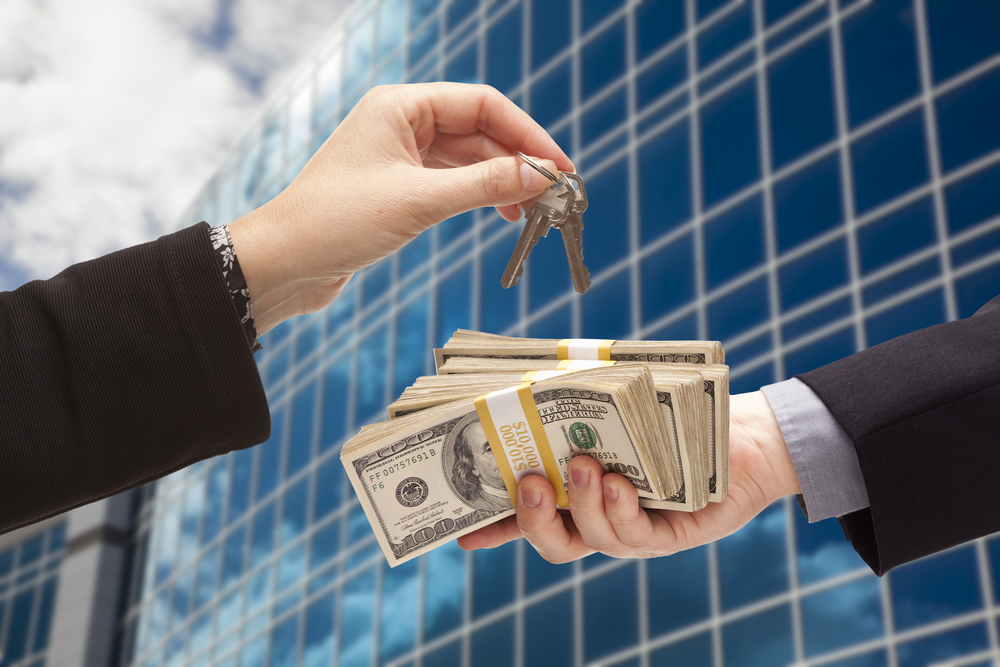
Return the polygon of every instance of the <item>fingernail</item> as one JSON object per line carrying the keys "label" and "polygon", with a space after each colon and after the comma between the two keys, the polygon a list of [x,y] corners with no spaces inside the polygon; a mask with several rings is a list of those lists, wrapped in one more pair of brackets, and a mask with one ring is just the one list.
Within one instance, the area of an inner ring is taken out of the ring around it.
{"label": "fingernail", "polygon": [[522,163],[519,168],[520,177],[525,190],[532,192],[543,190],[552,182],[528,164]]}
{"label": "fingernail", "polygon": [[528,486],[524,486],[520,488],[521,502],[525,507],[534,508],[540,504],[541,498],[541,494],[538,489]]}
{"label": "fingernail", "polygon": [[575,488],[584,488],[588,485],[591,475],[590,471],[585,469],[575,468],[572,472],[572,477]]}
{"label": "fingernail", "polygon": [[616,487],[609,484],[604,486],[605,496],[608,501],[613,502],[617,501],[618,495],[618,491]]}

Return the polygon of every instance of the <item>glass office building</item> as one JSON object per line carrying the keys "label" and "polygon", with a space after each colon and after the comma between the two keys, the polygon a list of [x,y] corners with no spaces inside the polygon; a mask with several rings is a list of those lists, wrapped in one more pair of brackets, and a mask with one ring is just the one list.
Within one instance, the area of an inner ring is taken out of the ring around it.
{"label": "glass office building", "polygon": [[48,647],[62,560],[65,550],[66,521],[57,519],[19,533],[11,533],[0,537],[0,630],[0,663],[6,667],[44,667]]}
{"label": "glass office building", "polygon": [[536,118],[568,152],[588,185],[583,249],[595,283],[585,297],[573,292],[559,236],[544,239],[532,253],[519,287],[504,291],[498,282],[521,229],[482,209],[447,221],[356,277],[328,310],[285,323],[264,337],[257,359],[272,409],[272,438],[259,447],[201,463],[145,488],[135,513],[127,591],[117,629],[116,666],[169,667],[517,665],[724,666],[827,665],[845,667],[992,664],[999,654],[1000,536],[980,540],[875,577],[855,554],[834,520],[807,525],[792,498],[776,503],[738,533],[715,544],[655,561],[622,561],[596,556],[569,565],[549,565],[523,543],[467,554],[452,543],[401,567],[389,570],[339,463],[339,446],[363,424],[385,417],[385,406],[418,375],[433,373],[431,350],[459,326],[527,336],[723,340],[736,392],[755,389],[915,329],[971,314],[1000,291],[1000,4],[943,0],[374,0],[357,4],[310,55],[202,193],[181,224],[230,222],[281,192],[367,89],[385,83],[447,80],[493,84]]}

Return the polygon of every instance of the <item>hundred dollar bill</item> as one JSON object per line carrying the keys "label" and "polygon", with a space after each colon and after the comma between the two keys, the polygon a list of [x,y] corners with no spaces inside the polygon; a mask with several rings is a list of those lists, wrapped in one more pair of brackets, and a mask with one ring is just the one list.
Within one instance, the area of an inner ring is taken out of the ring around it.
{"label": "hundred dollar bill", "polygon": [[[369,426],[343,446],[341,458],[390,566],[401,564],[447,541],[513,514],[509,480],[504,477],[486,432],[490,429],[511,435],[511,446],[517,448],[518,438],[527,428],[523,422],[484,424],[473,400],[466,399],[429,408],[418,413]],[[662,499],[673,497],[681,486],[660,438],[666,427],[647,368],[641,367],[604,374],[605,381],[593,381],[594,371],[585,372],[592,378],[555,378],[529,386],[563,493],[568,482],[567,467],[570,458],[581,454],[594,458],[608,471],[621,474],[633,484],[641,498]],[[532,461],[533,451],[517,450],[512,459],[506,442],[502,443],[509,462]]]}

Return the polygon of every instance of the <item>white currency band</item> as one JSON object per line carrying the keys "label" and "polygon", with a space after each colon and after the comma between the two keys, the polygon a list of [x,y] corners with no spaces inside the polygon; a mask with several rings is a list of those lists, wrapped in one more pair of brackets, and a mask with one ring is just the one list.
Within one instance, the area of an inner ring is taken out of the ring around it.
{"label": "white currency band", "polygon": [[[518,430],[520,449],[531,446],[534,452],[541,452],[540,445],[536,442],[518,394],[518,386],[492,392],[484,397],[493,423],[498,430],[498,435],[502,440],[504,434],[499,432],[500,426],[521,423],[525,425]],[[543,465],[516,470],[516,462],[512,457],[507,447],[502,447],[512,474],[517,483],[527,475],[534,474],[546,478],[546,471]],[[522,440],[526,438],[531,440]]]}
{"label": "white currency band", "polygon": [[568,342],[568,358],[574,360],[600,360],[599,351],[600,345],[605,341],[594,339],[570,339]]}

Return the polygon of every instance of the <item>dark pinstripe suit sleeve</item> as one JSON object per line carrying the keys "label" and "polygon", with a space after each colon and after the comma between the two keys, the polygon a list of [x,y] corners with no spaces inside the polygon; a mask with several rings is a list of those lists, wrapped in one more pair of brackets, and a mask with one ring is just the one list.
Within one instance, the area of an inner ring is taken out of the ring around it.
{"label": "dark pinstripe suit sleeve", "polygon": [[1000,296],[968,318],[938,325],[894,339],[798,377],[818,395],[855,444],[871,507],[839,517],[846,534],[862,557],[880,575],[895,566],[1000,530]]}
{"label": "dark pinstripe suit sleeve", "polygon": [[0,532],[5,532],[147,482],[208,457],[256,444],[268,438],[270,423],[265,394],[237,312],[213,256],[208,225],[203,223],[157,240],[70,267],[50,280],[31,282],[11,292],[0,292]]}

